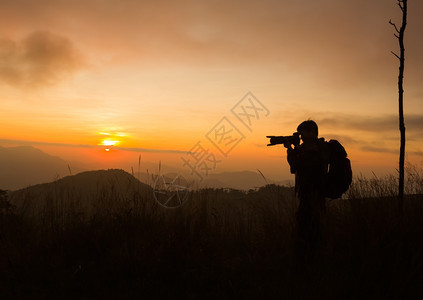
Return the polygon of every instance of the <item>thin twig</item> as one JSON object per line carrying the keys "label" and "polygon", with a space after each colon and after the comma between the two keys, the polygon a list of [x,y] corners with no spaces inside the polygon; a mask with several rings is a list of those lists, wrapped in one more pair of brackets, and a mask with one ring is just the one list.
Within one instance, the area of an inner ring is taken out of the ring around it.
{"label": "thin twig", "polygon": [[400,58],[397,54],[392,51],[390,52],[399,59],[400,59]]}
{"label": "thin twig", "polygon": [[394,23],[390,20],[389,19],[389,24],[390,24],[394,27],[398,34],[399,32],[400,34],[400,32],[397,27],[395,23]]}

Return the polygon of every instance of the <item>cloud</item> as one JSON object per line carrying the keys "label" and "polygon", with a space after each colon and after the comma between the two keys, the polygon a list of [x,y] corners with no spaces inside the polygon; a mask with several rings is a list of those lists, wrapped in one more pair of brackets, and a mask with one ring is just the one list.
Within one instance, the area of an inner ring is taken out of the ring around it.
{"label": "cloud", "polygon": [[[390,45],[395,45],[395,39],[387,21],[399,15],[399,10],[395,3],[387,5],[385,0],[332,1],[332,0],[291,2],[270,0],[256,1],[200,1],[192,0],[170,1],[161,0],[153,1],[140,0],[100,1],[75,0],[71,1],[27,0],[16,0],[12,1],[0,1],[0,26],[8,29],[38,25],[40,29],[55,26],[64,31],[77,33],[79,37],[92,46],[97,45],[101,51],[125,52],[131,48],[142,57],[148,60],[154,57],[162,60],[166,58],[214,62],[223,60],[227,63],[234,60],[245,62],[252,59],[274,63],[275,59],[285,65],[324,72],[333,64],[341,71],[345,71],[344,66],[355,67],[353,71],[364,77],[372,72],[372,79],[377,80],[379,74],[374,67],[362,69],[364,63],[378,63],[380,67],[384,66],[386,57],[393,60],[390,53]],[[416,2],[410,10],[410,15],[421,10],[422,4]],[[420,28],[421,18],[409,19],[415,23],[414,28]],[[410,39],[409,43],[417,43],[416,39]],[[389,42],[387,49],[382,42]],[[421,45],[417,46],[416,51],[420,51]],[[363,63],[357,66],[357,60]]]}
{"label": "cloud", "polygon": [[65,37],[46,31],[35,31],[22,40],[18,41],[7,39],[0,40],[0,80],[5,82],[13,86],[23,88],[32,87],[40,87],[52,85],[66,78],[83,67],[84,63],[82,56],[75,48],[72,42]]}
{"label": "cloud", "polygon": [[366,146],[364,146],[360,148],[361,151],[368,152],[386,153],[398,154],[398,150],[393,149],[384,147]]}
{"label": "cloud", "polygon": [[[358,131],[370,133],[384,133],[384,140],[397,139],[391,135],[386,134],[399,133],[398,116],[393,114],[384,114],[368,115],[351,114],[332,111],[316,111],[283,110],[272,113],[278,120],[278,126],[285,127],[290,126],[295,129],[301,120],[308,119],[308,116],[313,115],[312,119],[319,125],[319,131],[324,131],[329,134],[332,138],[337,139],[344,137],[344,133],[347,132],[356,134]],[[405,117],[406,135],[411,140],[418,140],[423,138],[421,127],[423,129],[423,114],[416,113],[410,114],[405,113]],[[353,138],[348,138],[348,142],[362,142],[357,135]]]}
{"label": "cloud", "polygon": [[[370,132],[379,132],[398,131],[398,116],[394,115],[374,116],[365,116],[341,114],[333,114],[315,120],[321,128],[323,126],[332,128],[354,130]],[[417,114],[412,114],[410,115],[405,115],[405,123],[407,131],[416,132],[420,132],[423,127],[423,115]]]}
{"label": "cloud", "polygon": [[[398,45],[388,20],[399,21],[400,11],[395,2],[387,4],[385,0],[368,0],[345,1],[328,0],[314,1],[308,0],[291,2],[270,0],[256,1],[200,1],[192,0],[170,1],[166,0],[148,1],[144,0],[100,1],[75,0],[71,1],[29,0],[0,1],[0,28],[5,32],[24,34],[30,28],[54,28],[65,33],[83,46],[84,53],[93,65],[104,65],[139,62],[145,65],[162,66],[175,64],[198,67],[211,66],[237,67],[241,66],[251,70],[258,66],[275,68],[279,72],[278,77],[298,76],[303,84],[340,91],[379,90],[389,84],[395,85],[397,63],[390,51],[398,51]],[[422,58],[423,45],[419,30],[423,24],[419,14],[423,7],[423,2],[416,1],[410,7],[407,34],[407,59],[406,74],[409,87],[418,86],[423,73]]]}

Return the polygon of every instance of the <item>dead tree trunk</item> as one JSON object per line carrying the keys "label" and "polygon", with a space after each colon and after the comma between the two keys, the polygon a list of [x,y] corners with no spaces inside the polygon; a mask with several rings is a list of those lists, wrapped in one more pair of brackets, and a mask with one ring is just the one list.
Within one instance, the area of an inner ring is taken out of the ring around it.
{"label": "dead tree trunk", "polygon": [[400,141],[399,173],[399,184],[398,188],[399,206],[399,213],[401,217],[403,212],[404,192],[404,174],[405,152],[405,128],[403,108],[403,96],[404,92],[403,88],[404,66],[404,54],[405,50],[404,45],[404,34],[406,26],[407,16],[407,0],[397,0],[400,8],[402,12],[402,24],[400,28],[397,27],[396,24],[391,21],[388,22],[394,27],[396,33],[393,35],[398,39],[400,50],[400,55],[395,54],[397,53],[392,52],[399,60],[400,64],[399,68],[398,83],[398,90],[399,96],[398,100],[399,108],[399,119]]}

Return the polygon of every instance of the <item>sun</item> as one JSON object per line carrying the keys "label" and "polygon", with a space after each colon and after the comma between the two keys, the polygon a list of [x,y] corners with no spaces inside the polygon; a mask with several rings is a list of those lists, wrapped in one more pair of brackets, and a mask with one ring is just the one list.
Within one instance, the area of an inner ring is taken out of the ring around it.
{"label": "sun", "polygon": [[118,144],[119,142],[118,140],[106,139],[104,139],[101,143],[102,146],[106,146],[106,148],[104,149],[106,152],[110,152],[111,148],[112,147]]}
{"label": "sun", "polygon": [[114,152],[116,146],[121,144],[125,136],[126,138],[126,134],[122,132],[108,131],[103,131],[96,133],[101,136],[100,137],[97,145],[102,146],[103,150],[107,152]]}
{"label": "sun", "polygon": [[114,146],[118,144],[119,142],[120,141],[110,139],[108,138],[109,139],[104,139],[101,143],[101,145],[106,146]]}

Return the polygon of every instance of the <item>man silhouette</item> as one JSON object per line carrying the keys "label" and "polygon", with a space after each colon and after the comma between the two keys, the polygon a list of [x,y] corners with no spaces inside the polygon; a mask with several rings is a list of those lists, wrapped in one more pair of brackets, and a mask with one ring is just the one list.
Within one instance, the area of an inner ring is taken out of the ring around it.
{"label": "man silhouette", "polygon": [[302,143],[292,148],[292,144],[286,142],[284,145],[287,149],[287,159],[290,166],[291,173],[295,175],[295,191],[299,201],[299,205],[296,217],[297,232],[296,236],[295,249],[297,257],[301,263],[308,263],[313,260],[320,240],[320,229],[321,217],[325,210],[325,189],[327,178],[330,153],[328,143],[322,138],[318,138],[318,127],[316,123],[310,119],[301,123],[297,129]]}

